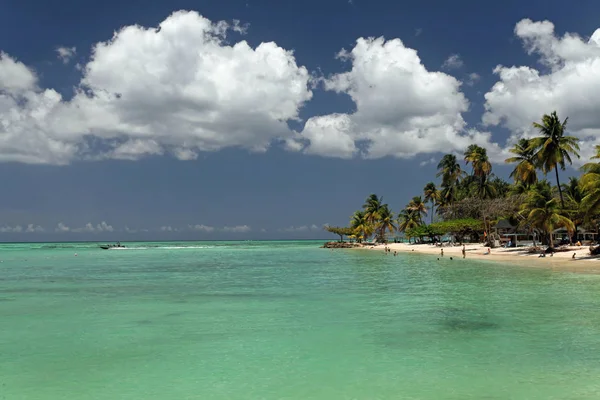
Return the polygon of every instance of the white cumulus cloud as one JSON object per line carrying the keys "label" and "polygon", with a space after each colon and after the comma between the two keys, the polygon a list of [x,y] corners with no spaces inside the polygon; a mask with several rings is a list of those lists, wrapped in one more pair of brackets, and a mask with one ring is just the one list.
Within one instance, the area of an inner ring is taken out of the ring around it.
{"label": "white cumulus cloud", "polygon": [[314,224],[311,225],[293,226],[292,226],[282,229],[279,230],[282,232],[287,232],[291,233],[298,232],[322,231],[323,230],[323,226],[318,226]]}
{"label": "white cumulus cloud", "polygon": [[69,227],[62,222],[59,222],[57,225],[57,227],[55,229],[56,232],[68,232],[71,230],[70,227]]}
{"label": "white cumulus cloud", "polygon": [[14,226],[4,226],[0,227],[0,233],[19,233],[23,232],[23,230],[22,226],[18,225]]}
{"label": "white cumulus cloud", "polygon": [[40,233],[45,231],[44,228],[39,225],[29,224],[28,224],[26,229],[24,230],[28,233]]}
{"label": "white cumulus cloud", "polygon": [[56,50],[58,58],[65,64],[67,64],[76,54],[76,47],[70,47],[72,48],[60,46]]}
{"label": "white cumulus cloud", "polygon": [[466,78],[464,82],[469,86],[473,86],[480,81],[481,77],[479,74],[475,73],[469,73]]}
{"label": "white cumulus cloud", "polygon": [[238,233],[246,233],[251,231],[251,227],[247,225],[239,225],[237,226],[230,226],[232,227],[227,226],[222,228],[223,232]]}
{"label": "white cumulus cloud", "polygon": [[73,228],[68,226],[62,222],[59,222],[56,228],[55,227],[55,232],[65,233],[65,232],[88,233],[113,232],[114,228],[110,225],[103,221],[95,226],[91,223],[87,223],[82,227]]}
{"label": "white cumulus cloud", "polygon": [[45,231],[44,228],[39,225],[32,224],[28,224],[24,227],[20,225],[10,226],[4,226],[0,227],[0,233],[40,233]]}
{"label": "white cumulus cloud", "polygon": [[488,137],[471,130],[466,130],[462,113],[467,111],[469,104],[460,89],[461,82],[446,73],[428,71],[422,63],[415,50],[405,47],[400,39],[386,41],[382,38],[359,38],[353,50],[340,52],[339,57],[352,63],[349,71],[333,75],[324,81],[325,89],[348,94],[356,105],[356,111],[352,113],[339,113],[313,117],[306,122],[304,129],[293,141],[288,141],[288,149],[302,151],[306,153],[343,158],[349,158],[359,155],[369,159],[389,156],[408,158],[420,153],[461,151],[474,142]]}
{"label": "white cumulus cloud", "polygon": [[196,231],[200,231],[209,233],[214,231],[216,229],[215,228],[211,226],[207,226],[202,224],[197,224],[195,225],[188,225],[188,228],[191,230]]}
{"label": "white cumulus cloud", "polygon": [[458,69],[464,66],[464,62],[459,54],[452,54],[445,60],[442,66],[443,68],[450,69]]}
{"label": "white cumulus cloud", "polygon": [[503,126],[512,132],[509,144],[524,136],[529,136],[535,133],[532,122],[541,120],[542,115],[556,110],[561,118],[569,117],[568,132],[583,140],[582,146],[582,156],[589,156],[587,149],[591,151],[592,145],[600,142],[600,72],[600,29],[596,30],[588,40],[576,34],[570,32],[559,38],[554,31],[554,25],[548,21],[536,22],[525,19],[516,24],[515,35],[522,40],[525,50],[530,54],[536,54],[544,68],[540,70],[527,66],[498,66],[494,71],[499,79],[485,95],[485,113],[483,117],[483,124]]}
{"label": "white cumulus cloud", "polygon": [[297,65],[293,53],[272,42],[262,43],[253,48],[244,40],[230,44],[229,33],[243,34],[248,27],[239,23],[213,22],[195,12],[179,11],[166,18],[157,29],[135,25],[123,27],[109,40],[95,44],[89,62],[81,68],[83,76],[72,99],[66,102],[54,89],[40,89],[36,86],[37,76],[30,68],[3,53],[0,61],[0,161],[35,163],[66,164],[76,159],[98,159],[105,158],[136,159],[149,155],[170,154],[182,160],[195,159],[200,151],[214,151],[229,147],[239,147],[254,151],[265,151],[273,141],[292,137],[286,121],[298,119],[299,108],[313,96],[308,86],[310,76],[306,68]]}

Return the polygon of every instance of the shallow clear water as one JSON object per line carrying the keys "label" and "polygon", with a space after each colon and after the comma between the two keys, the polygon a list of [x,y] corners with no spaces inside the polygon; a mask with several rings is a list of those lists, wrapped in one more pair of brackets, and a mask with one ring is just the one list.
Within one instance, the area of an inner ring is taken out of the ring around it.
{"label": "shallow clear water", "polygon": [[600,276],[521,268],[408,254],[396,257],[373,251],[320,250],[317,242],[130,243],[138,249],[100,251],[94,244],[1,244],[0,250],[0,399],[113,399],[520,399],[599,399],[600,393]]}

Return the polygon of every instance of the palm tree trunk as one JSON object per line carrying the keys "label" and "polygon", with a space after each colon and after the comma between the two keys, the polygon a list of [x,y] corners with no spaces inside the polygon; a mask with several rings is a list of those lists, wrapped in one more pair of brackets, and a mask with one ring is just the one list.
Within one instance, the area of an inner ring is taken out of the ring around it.
{"label": "palm tree trunk", "polygon": [[431,220],[430,224],[433,224],[434,205],[433,199],[430,201],[431,205],[431,215],[430,220]]}
{"label": "palm tree trunk", "polygon": [[559,180],[558,166],[556,166],[555,169],[557,184],[560,198],[561,202],[561,208],[563,209],[565,208],[564,203],[564,201],[562,191]]}

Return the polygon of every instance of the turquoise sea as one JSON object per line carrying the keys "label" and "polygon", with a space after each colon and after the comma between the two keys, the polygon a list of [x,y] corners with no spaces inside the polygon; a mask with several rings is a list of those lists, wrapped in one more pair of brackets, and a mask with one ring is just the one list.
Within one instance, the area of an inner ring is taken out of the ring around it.
{"label": "turquoise sea", "polygon": [[32,244],[0,244],[0,400],[235,399],[421,399],[425,400],[506,399],[600,399],[600,276],[564,273],[464,260],[437,259],[430,256],[407,254],[396,257],[375,251],[318,249],[321,242],[173,242],[169,243],[126,243],[126,250],[102,250],[90,243]]}

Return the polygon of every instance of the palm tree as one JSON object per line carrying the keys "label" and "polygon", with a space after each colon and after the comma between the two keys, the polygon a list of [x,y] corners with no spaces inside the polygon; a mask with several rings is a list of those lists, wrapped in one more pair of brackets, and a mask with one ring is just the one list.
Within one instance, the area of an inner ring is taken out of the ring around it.
{"label": "palm tree", "polygon": [[488,198],[493,197],[493,190],[489,184],[488,178],[492,172],[492,165],[487,154],[487,150],[482,147],[472,143],[467,149],[464,154],[465,158],[465,162],[468,166],[469,162],[473,168],[473,176],[477,181],[477,194],[482,198]]}
{"label": "palm tree", "polygon": [[531,139],[531,145],[535,152],[535,156],[544,173],[548,173],[554,169],[556,173],[556,179],[562,208],[564,208],[564,200],[559,179],[558,167],[565,171],[566,162],[572,164],[571,154],[579,158],[578,150],[579,152],[578,138],[571,136],[564,136],[566,126],[568,117],[561,123],[557,115],[556,110],[550,115],[543,115],[541,123],[534,123],[533,126],[539,130],[542,136]]}
{"label": "palm tree", "polygon": [[413,212],[417,214],[419,225],[423,224],[423,219],[427,214],[427,208],[425,204],[420,196],[414,196],[405,208],[410,212]]}
{"label": "palm tree", "polygon": [[440,197],[441,203],[447,205],[452,203],[456,200],[457,186],[463,174],[463,172],[459,164],[455,155],[446,153],[440,161],[437,167],[439,171],[436,177],[442,177],[442,189]]}
{"label": "palm tree", "polygon": [[479,184],[479,194],[481,195],[483,191],[482,187],[490,174],[492,170],[492,166],[489,160],[486,149],[475,144],[471,144],[464,153],[464,159],[467,165],[471,162],[473,176],[478,178]]}
{"label": "palm tree", "polygon": [[[582,177],[581,182],[585,195],[582,201],[582,208],[586,211],[586,215],[588,218],[600,211],[600,162],[590,162],[583,165],[582,169],[584,173]],[[590,158],[596,160],[600,160],[600,145],[595,145],[596,155]]]}
{"label": "palm tree", "polygon": [[574,229],[574,224],[570,219],[563,215],[556,198],[552,197],[552,189],[550,185],[547,181],[542,181],[532,186],[522,207],[522,214],[532,226],[545,233],[549,238],[549,246],[554,248],[553,235],[554,228],[565,227],[570,235]]}
{"label": "palm tree", "polygon": [[383,197],[379,198],[376,194],[372,194],[367,197],[363,206],[363,210],[365,211],[365,217],[368,222],[373,225],[377,223],[381,218],[380,214],[382,210],[383,204],[382,205]]}
{"label": "palm tree", "polygon": [[510,177],[515,179],[515,183],[522,182],[527,187],[537,182],[536,163],[535,154],[529,139],[520,139],[518,143],[517,142],[512,149],[508,150],[516,156],[505,159],[505,163],[518,163],[510,175]]}
{"label": "palm tree", "polygon": [[404,232],[409,229],[412,229],[420,226],[420,215],[416,212],[405,209],[400,212],[398,220],[398,231]]}
{"label": "palm tree", "polygon": [[424,202],[431,202],[431,223],[433,223],[433,218],[435,210],[435,206],[439,201],[440,197],[440,193],[436,187],[434,182],[430,182],[425,185],[423,190],[424,198]]}
{"label": "palm tree", "polygon": [[574,236],[577,237],[577,228],[584,222],[585,214],[582,204],[586,194],[585,188],[579,179],[575,177],[570,177],[568,183],[563,185],[562,189],[566,198],[567,210],[567,214],[574,224]]}
{"label": "palm tree", "polygon": [[356,211],[351,218],[350,226],[354,231],[357,238],[359,242],[368,237],[372,233],[373,229],[371,223],[370,225],[366,218],[366,213],[362,211]]}
{"label": "palm tree", "polygon": [[376,227],[380,241],[384,241],[385,237],[386,231],[393,233],[397,229],[394,223],[394,217],[393,213],[389,208],[387,204],[381,208],[380,213],[380,218],[378,222]]}

